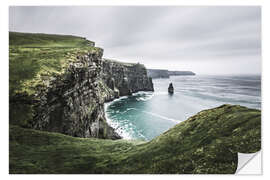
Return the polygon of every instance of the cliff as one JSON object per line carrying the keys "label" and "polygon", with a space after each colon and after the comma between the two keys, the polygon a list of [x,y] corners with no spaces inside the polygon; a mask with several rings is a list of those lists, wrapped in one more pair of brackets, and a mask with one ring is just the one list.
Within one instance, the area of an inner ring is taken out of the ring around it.
{"label": "cliff", "polygon": [[152,80],[147,77],[145,68],[141,65],[132,65],[128,67],[115,61],[112,66],[107,60],[102,60],[103,50],[100,48],[94,47],[94,43],[83,38],[74,36],[20,33],[10,32],[9,61],[9,67],[10,71],[9,78],[10,90],[9,88],[10,99],[9,104],[10,124],[30,128],[41,130],[61,133],[77,137],[90,137],[101,138],[118,139],[121,137],[106,123],[104,108],[104,102],[125,95],[142,90],[153,90]]}
{"label": "cliff", "polygon": [[112,91],[113,89],[113,93],[108,93],[110,97],[107,97],[107,100],[110,100],[120,96],[130,95],[139,91],[154,91],[153,86],[152,79],[147,76],[147,71],[144,65],[143,64],[125,63],[113,60],[107,59],[103,59],[102,64],[102,71],[101,76],[103,81]]}
{"label": "cliff", "polygon": [[169,78],[170,76],[169,77],[169,72],[168,70],[158,69],[147,69],[148,76],[152,78]]}
{"label": "cliff", "polygon": [[149,77],[154,78],[169,78],[171,76],[178,76],[191,75],[195,75],[195,73],[191,71],[172,71],[160,69],[147,69],[148,75]]}
{"label": "cliff", "polygon": [[21,128],[17,126],[10,126],[9,161],[9,169],[11,174],[22,173],[50,173],[71,174],[92,173],[96,174],[101,173],[123,174],[128,173],[139,174],[137,173],[149,174],[153,173],[160,174],[168,174],[172,173],[185,174],[232,174],[236,172],[238,159],[237,153],[253,153],[261,150],[261,111],[240,106],[224,105],[216,108],[202,111],[177,125],[149,142],[126,140],[107,140],[91,138],[76,138],[60,134]]}
{"label": "cliff", "polygon": [[178,76],[191,75],[195,75],[195,73],[191,71],[169,71],[169,75],[172,76]]}

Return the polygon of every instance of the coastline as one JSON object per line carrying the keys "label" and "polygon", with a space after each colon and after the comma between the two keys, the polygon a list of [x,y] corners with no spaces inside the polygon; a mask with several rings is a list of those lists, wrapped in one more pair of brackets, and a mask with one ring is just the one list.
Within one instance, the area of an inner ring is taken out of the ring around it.
{"label": "coastline", "polygon": [[[256,101],[260,102],[260,96],[248,91],[246,86],[240,86],[234,87],[227,83],[232,78],[229,76],[221,76],[217,79],[213,76],[199,76],[194,78],[188,77],[179,77],[171,79],[176,83],[179,82],[178,84],[175,84],[177,88],[173,97],[168,95],[166,86],[170,80],[154,80],[155,90],[154,92],[147,95],[142,95],[149,92],[141,92],[133,93],[132,96],[125,96],[105,104],[105,113],[107,121],[124,139],[131,139],[132,136],[135,140],[141,137],[147,141],[161,134],[172,127],[176,124],[184,121],[190,117],[205,109],[211,109],[226,104],[240,105],[255,109],[261,110],[260,105],[256,105]],[[241,89],[243,90],[243,94],[239,100],[232,98],[237,96]],[[242,76],[238,76],[237,80],[244,79],[240,83],[250,82]],[[219,93],[211,94],[211,98],[208,98],[208,94],[213,91],[210,90],[222,91]],[[201,79],[207,83],[200,86],[198,84]],[[223,92],[223,89],[218,86],[229,87],[224,90],[231,90]],[[208,80],[209,79],[215,78],[216,83]],[[253,85],[251,91],[257,91]],[[111,108],[107,109],[112,104],[117,103]],[[226,84],[220,84],[220,82],[224,82]]]}

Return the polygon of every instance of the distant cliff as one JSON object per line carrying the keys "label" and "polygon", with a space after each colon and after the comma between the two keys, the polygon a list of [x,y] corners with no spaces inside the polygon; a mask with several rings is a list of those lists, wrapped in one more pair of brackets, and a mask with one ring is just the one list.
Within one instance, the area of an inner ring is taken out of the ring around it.
{"label": "distant cliff", "polygon": [[172,76],[178,76],[191,75],[195,75],[195,73],[191,71],[169,71],[169,75]]}
{"label": "distant cliff", "polygon": [[148,76],[152,78],[169,78],[171,76],[176,76],[191,75],[195,75],[195,73],[191,71],[172,71],[161,69],[147,69]]}
{"label": "distant cliff", "polygon": [[148,76],[152,78],[169,78],[170,74],[169,76],[169,72],[168,70],[158,69],[147,69]]}
{"label": "distant cliff", "polygon": [[47,131],[58,132],[77,137],[91,137],[100,138],[119,139],[120,137],[106,122],[104,107],[104,102],[112,100],[120,96],[129,95],[138,91],[153,91],[153,86],[151,78],[148,78],[145,67],[140,64],[128,64],[112,61],[102,59],[103,53],[103,49],[94,47],[94,44],[84,38],[72,36],[66,36],[39,34],[17,33],[10,33],[10,81],[10,124]]}

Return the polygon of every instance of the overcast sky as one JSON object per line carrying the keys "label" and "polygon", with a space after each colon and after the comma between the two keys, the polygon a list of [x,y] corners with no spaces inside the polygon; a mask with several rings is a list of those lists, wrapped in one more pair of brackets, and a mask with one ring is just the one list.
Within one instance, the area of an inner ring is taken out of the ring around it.
{"label": "overcast sky", "polygon": [[9,27],[10,31],[47,33],[76,35],[85,37],[90,40],[95,41],[97,46],[104,48],[104,57],[129,62],[139,62],[145,64],[147,68],[156,68],[174,70],[191,70],[198,74],[257,74],[261,72],[261,11],[260,7],[231,7],[227,6],[219,7],[166,7],[150,6],[146,7],[142,6],[132,7],[107,7],[81,6],[59,7],[10,7]]}

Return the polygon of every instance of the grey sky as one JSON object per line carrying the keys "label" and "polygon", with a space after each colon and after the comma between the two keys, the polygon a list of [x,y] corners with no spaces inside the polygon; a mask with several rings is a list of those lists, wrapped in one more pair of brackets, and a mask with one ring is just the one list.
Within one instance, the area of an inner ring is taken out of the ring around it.
{"label": "grey sky", "polygon": [[92,6],[40,7],[27,7],[10,7],[10,22],[9,27],[11,31],[51,33],[58,34],[71,34],[85,37],[90,40],[95,41],[97,46],[104,48],[104,57],[116,59],[129,62],[139,62],[144,64],[149,68],[158,68],[174,70],[190,70],[200,74],[257,74],[261,72],[261,8],[256,6],[250,7],[232,7],[228,6],[212,7],[158,6],[135,6],[131,7],[121,6],[103,6],[98,7]]}

